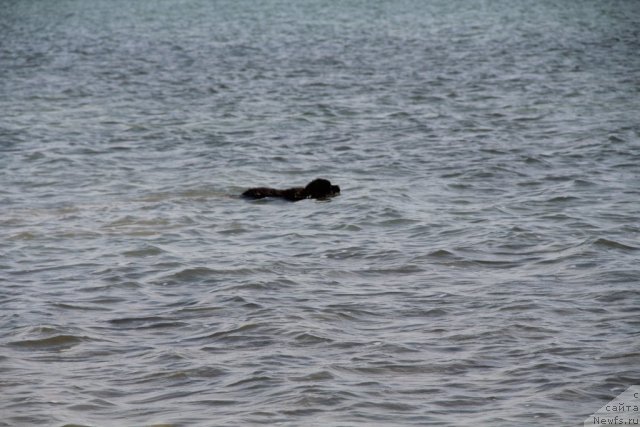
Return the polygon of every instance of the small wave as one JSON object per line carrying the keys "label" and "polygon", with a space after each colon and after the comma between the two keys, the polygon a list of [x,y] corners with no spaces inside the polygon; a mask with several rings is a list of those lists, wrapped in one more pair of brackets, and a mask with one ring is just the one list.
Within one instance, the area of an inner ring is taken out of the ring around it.
{"label": "small wave", "polygon": [[46,350],[62,350],[71,348],[83,341],[84,338],[73,335],[55,335],[55,336],[39,339],[14,341],[9,343],[8,345],[13,347],[25,349]]}
{"label": "small wave", "polygon": [[588,180],[580,179],[576,179],[573,181],[573,185],[577,187],[591,187],[597,185],[593,182]]}
{"label": "small wave", "polygon": [[392,227],[399,226],[416,224],[417,223],[421,223],[421,221],[419,220],[407,218],[396,218],[392,219],[388,219],[377,223],[377,225],[381,226],[382,227]]}
{"label": "small wave", "polygon": [[13,235],[9,237],[9,240],[32,240],[38,237],[39,236],[35,233],[28,231],[23,231],[25,232],[20,232]]}
{"label": "small wave", "polygon": [[640,297],[640,291],[626,290],[612,290],[596,297],[595,298],[597,301],[605,303],[615,303],[623,301],[629,301]]}
{"label": "small wave", "polygon": [[117,219],[103,226],[103,228],[115,228],[135,226],[165,226],[169,225],[169,221],[165,219],[161,218],[147,219],[142,218],[131,215],[128,215]]}
{"label": "small wave", "polygon": [[424,271],[424,269],[414,264],[408,264],[395,267],[383,268],[373,268],[360,271],[364,276],[371,275],[383,275],[404,274],[419,273]]}
{"label": "small wave", "polygon": [[67,310],[90,311],[109,311],[110,309],[102,305],[85,305],[65,303],[51,303],[52,306],[60,309]]}
{"label": "small wave", "polygon": [[547,166],[550,164],[547,161],[537,157],[531,156],[525,156],[523,160],[526,164],[542,164]]}
{"label": "small wave", "polygon": [[448,251],[443,249],[439,249],[428,254],[429,257],[440,258],[445,258],[454,256],[454,254]]}
{"label": "small wave", "polygon": [[309,345],[325,343],[329,343],[333,342],[333,339],[321,337],[307,332],[301,333],[295,336],[294,339],[297,344],[305,345]]}
{"label": "small wave", "polygon": [[617,143],[622,143],[626,141],[622,138],[615,135],[610,135],[608,139],[609,139],[610,142]]}
{"label": "small wave", "polygon": [[515,303],[507,304],[498,308],[498,311],[502,312],[503,311],[507,311],[524,312],[528,310],[534,310],[539,308],[539,305],[533,302],[526,302],[522,303],[520,302]]}
{"label": "small wave", "polygon": [[462,268],[483,266],[490,268],[508,268],[520,266],[528,260],[520,259],[513,260],[491,259],[484,259],[476,257],[480,254],[473,253],[472,256],[467,256],[459,255],[444,249],[440,249],[429,253],[426,257],[432,259],[432,262],[443,265],[454,267]]}
{"label": "small wave", "polygon": [[427,310],[421,312],[420,315],[422,317],[440,317],[445,316],[449,314],[449,311],[439,308],[435,308]]}
{"label": "small wave", "polygon": [[331,249],[326,251],[323,255],[323,257],[331,259],[343,259],[363,257],[367,253],[363,248],[355,246],[350,247],[337,249]]}
{"label": "small wave", "polygon": [[580,198],[575,196],[563,195],[564,196],[559,196],[553,197],[547,200],[547,202],[556,203],[562,203],[569,202],[575,200],[580,200]]}
{"label": "small wave", "polygon": [[[223,343],[234,344],[247,347],[259,345],[268,345],[272,339],[267,337],[267,333],[261,332],[263,325],[255,323],[247,323],[242,325],[224,330],[220,330],[215,332],[204,335],[200,335],[186,338],[185,341],[201,341],[209,343],[213,341],[217,343]],[[209,347],[205,347],[204,350],[209,349]]]}
{"label": "small wave", "polygon": [[205,267],[195,267],[191,268],[187,268],[173,274],[167,277],[167,280],[172,281],[191,281],[216,274],[218,271]]}
{"label": "small wave", "polygon": [[537,115],[535,116],[521,116],[513,118],[512,120],[516,122],[522,122],[537,121],[542,119],[543,117],[544,119],[544,115]]}
{"label": "small wave", "polygon": [[224,235],[232,235],[230,236],[246,233],[250,231],[249,229],[245,228],[241,225],[240,225],[234,224],[236,225],[233,225],[229,228],[218,231],[219,234]]}
{"label": "small wave", "polygon": [[506,268],[517,267],[522,265],[522,261],[515,261],[493,260],[471,259],[470,262],[480,265],[495,268]]}
{"label": "small wave", "polygon": [[288,378],[292,381],[301,382],[305,382],[309,381],[312,382],[319,381],[332,380],[336,377],[330,372],[326,370],[318,371],[302,376],[292,377]]}
{"label": "small wave", "polygon": [[114,319],[109,320],[109,323],[124,329],[146,329],[167,328],[184,326],[188,323],[165,318],[163,317],[152,316],[148,317],[138,317]]}
{"label": "small wave", "polygon": [[635,250],[640,249],[640,248],[622,243],[620,242],[604,238],[599,238],[593,242],[593,246],[598,246],[610,249]]}
{"label": "small wave", "polygon": [[267,389],[271,389],[278,381],[274,377],[266,375],[257,374],[256,375],[238,380],[226,385],[227,388],[234,388],[241,389],[247,391],[252,390]]}
{"label": "small wave", "polygon": [[123,252],[122,256],[129,257],[144,257],[155,256],[160,254],[164,252],[163,250],[157,247],[153,246],[148,246],[143,248]]}

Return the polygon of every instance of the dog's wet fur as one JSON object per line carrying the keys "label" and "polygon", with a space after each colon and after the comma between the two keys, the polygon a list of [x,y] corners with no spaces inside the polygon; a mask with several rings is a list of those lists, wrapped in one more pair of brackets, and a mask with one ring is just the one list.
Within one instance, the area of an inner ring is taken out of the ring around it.
{"label": "dog's wet fur", "polygon": [[254,199],[260,199],[268,197],[273,197],[282,198],[289,201],[297,201],[309,198],[323,200],[340,194],[340,187],[337,185],[332,185],[329,180],[319,178],[312,181],[304,187],[295,187],[283,190],[264,187],[251,188],[242,193],[242,196]]}

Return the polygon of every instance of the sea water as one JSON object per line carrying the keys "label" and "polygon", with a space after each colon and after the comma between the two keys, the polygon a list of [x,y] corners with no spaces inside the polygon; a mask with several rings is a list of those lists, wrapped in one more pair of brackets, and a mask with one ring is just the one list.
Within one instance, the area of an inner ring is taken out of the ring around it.
{"label": "sea water", "polygon": [[[0,426],[72,425],[113,426],[225,426],[576,425],[640,378],[640,3],[636,1],[321,1],[32,1],[2,1],[0,28]],[[244,200],[237,195],[250,186],[300,187],[320,176],[343,188],[340,196],[324,201]]]}

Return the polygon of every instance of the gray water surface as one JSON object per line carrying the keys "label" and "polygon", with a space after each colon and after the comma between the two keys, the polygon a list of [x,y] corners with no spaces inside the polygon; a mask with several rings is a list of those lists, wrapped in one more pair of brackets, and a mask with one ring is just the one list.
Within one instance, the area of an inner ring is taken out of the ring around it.
{"label": "gray water surface", "polygon": [[[636,1],[248,1],[2,1],[0,20],[0,426],[66,425],[283,426],[576,425],[640,378],[640,3]],[[301,186],[317,176],[341,185],[342,195],[328,201],[247,201],[236,196],[249,186]]]}

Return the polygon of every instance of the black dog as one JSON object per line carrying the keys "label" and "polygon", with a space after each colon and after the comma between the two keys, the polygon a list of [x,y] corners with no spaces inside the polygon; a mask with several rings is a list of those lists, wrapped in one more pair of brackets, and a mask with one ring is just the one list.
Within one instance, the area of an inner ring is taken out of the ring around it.
{"label": "black dog", "polygon": [[265,187],[252,188],[245,191],[242,196],[254,199],[261,199],[267,197],[279,197],[289,201],[297,201],[309,198],[316,199],[326,199],[335,196],[340,193],[340,187],[337,185],[332,185],[330,181],[318,178],[312,181],[305,187],[297,187],[281,190]]}

